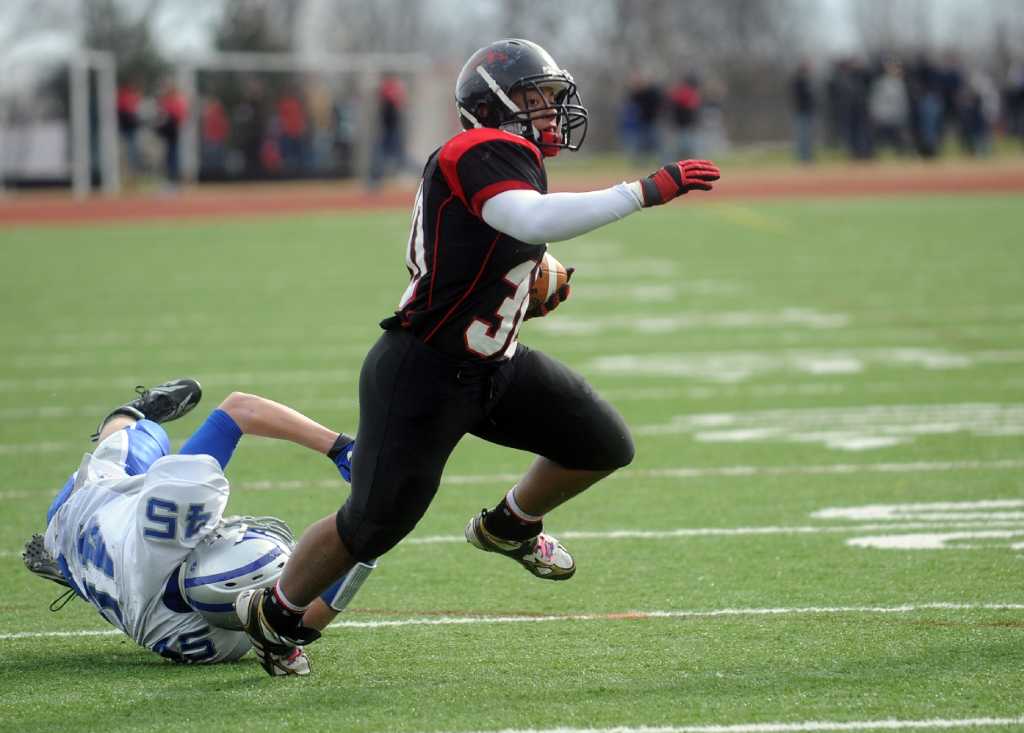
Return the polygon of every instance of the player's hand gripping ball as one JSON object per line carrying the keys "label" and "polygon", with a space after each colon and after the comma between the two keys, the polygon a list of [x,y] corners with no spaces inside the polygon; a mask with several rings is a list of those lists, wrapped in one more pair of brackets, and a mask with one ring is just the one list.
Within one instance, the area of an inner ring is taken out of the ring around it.
{"label": "player's hand gripping ball", "polygon": [[545,316],[569,297],[572,287],[568,285],[575,268],[566,268],[555,258],[549,253],[545,253],[536,271],[535,278],[530,290],[530,304],[525,316],[526,319]]}

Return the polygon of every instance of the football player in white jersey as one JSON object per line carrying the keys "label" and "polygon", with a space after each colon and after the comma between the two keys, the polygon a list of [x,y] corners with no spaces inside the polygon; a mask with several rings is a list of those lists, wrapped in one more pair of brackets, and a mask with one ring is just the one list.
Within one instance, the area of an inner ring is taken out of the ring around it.
{"label": "football player in white jersey", "polygon": [[[196,380],[180,379],[140,392],[137,399],[110,412],[92,438],[99,443],[84,459],[48,509],[46,535],[35,535],[26,546],[24,561],[32,572],[69,587],[69,591],[91,603],[103,618],[144,647],[179,663],[208,663],[236,660],[251,648],[232,603],[240,592],[274,583],[295,543],[285,522],[271,517],[223,517],[230,490],[223,471],[243,433],[291,441],[328,456],[348,481],[353,439],[331,430],[288,407],[255,395],[231,393],[174,455],[170,453],[170,441],[160,424],[183,416],[198,403],[202,392]],[[360,565],[338,581],[311,608],[306,624],[321,630],[343,609],[376,563]],[[262,665],[272,675],[309,674],[309,662],[300,646],[281,653],[258,654]]]}

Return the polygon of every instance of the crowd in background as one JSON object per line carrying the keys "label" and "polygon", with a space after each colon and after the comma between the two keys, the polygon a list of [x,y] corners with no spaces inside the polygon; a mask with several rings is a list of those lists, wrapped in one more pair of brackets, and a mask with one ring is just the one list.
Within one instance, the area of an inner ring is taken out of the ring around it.
{"label": "crowd in background", "polygon": [[[854,57],[798,65],[789,75],[777,68],[757,68],[758,74],[729,76],[730,97],[721,79],[685,71],[666,81],[638,71],[626,80],[617,126],[622,149],[634,163],[719,156],[728,148],[727,126],[739,141],[781,141],[790,127],[796,160],[811,163],[823,147],[860,161],[883,154],[932,158],[957,148],[972,157],[990,155],[997,135],[1024,139],[1024,60],[1004,64],[999,74],[965,63],[953,52],[933,59],[923,55],[885,56],[870,62]],[[194,128],[197,148],[190,148],[188,160],[197,162],[200,181],[351,177],[361,173],[371,189],[398,172],[415,172],[419,165],[407,154],[407,129],[411,112],[408,87],[399,74],[382,73],[370,95],[360,94],[361,80],[353,76],[313,74],[204,72],[198,75],[196,97],[189,97],[170,77],[144,85],[129,71],[120,75],[116,101],[124,178],[128,184],[158,172],[172,189],[182,180],[183,146],[194,140],[185,133]],[[29,143],[16,151],[25,159],[41,123],[68,119],[68,77],[66,71],[41,89],[8,107],[5,123]],[[99,96],[93,89],[89,111],[94,185],[98,185]],[[606,150],[616,149],[613,125],[602,140]],[[55,124],[44,139],[58,139],[63,128]],[[589,150],[598,150],[597,124]],[[46,170],[59,177],[59,159]]]}
{"label": "crowd in background", "polygon": [[[321,79],[295,80],[274,79],[253,75],[241,79],[207,80],[198,102],[199,176],[200,181],[346,177],[355,173],[354,152],[360,113],[356,94],[339,94]],[[190,114],[189,101],[171,80],[165,80],[156,96],[148,99],[133,81],[122,82],[117,95],[118,122],[126,169],[130,178],[147,173],[150,169],[141,139],[143,130],[151,130],[163,145],[160,168],[170,187],[181,181],[181,137],[186,118]],[[413,166],[406,153],[405,124],[407,93],[404,82],[397,75],[384,74],[376,92],[375,145],[369,160],[368,185],[375,186],[388,176]]]}
{"label": "crowd in background", "polygon": [[727,147],[723,116],[724,88],[714,81],[705,82],[695,73],[686,73],[667,87],[642,72],[637,72],[629,80],[620,119],[620,134],[625,152],[635,161],[666,157],[680,160],[717,154]]}
{"label": "crowd in background", "polygon": [[[1024,139],[1024,61],[1010,66],[999,82],[984,69],[967,67],[955,53],[948,53],[936,62],[923,55],[911,58],[885,57],[871,63],[852,57],[838,59],[822,74],[808,61],[801,62],[787,82],[795,157],[802,162],[812,162],[821,146],[840,151],[855,161],[870,159],[887,152],[931,158],[942,154],[946,140],[953,140],[965,154],[982,157],[991,153],[997,132]],[[630,79],[621,112],[620,131],[624,149],[633,160],[702,158],[720,154],[726,143],[724,118],[729,109],[722,85],[687,72],[668,85],[639,72]]]}
{"label": "crowd in background", "polygon": [[941,153],[947,137],[955,137],[963,153],[974,156],[990,155],[997,130],[1024,139],[1024,62],[1009,68],[1002,89],[986,70],[966,66],[956,53],[949,52],[936,62],[924,55],[908,58],[889,56],[870,63],[854,56],[834,61],[825,79],[817,80],[811,62],[802,62],[789,81],[796,159],[805,162],[813,161],[818,145],[843,150],[852,159],[867,160],[885,151],[931,159]]}

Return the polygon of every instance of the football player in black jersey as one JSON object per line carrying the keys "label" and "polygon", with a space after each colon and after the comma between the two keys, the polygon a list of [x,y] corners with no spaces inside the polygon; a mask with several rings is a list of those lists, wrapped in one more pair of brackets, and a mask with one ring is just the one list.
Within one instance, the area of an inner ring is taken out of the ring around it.
{"label": "football player in black jersey", "polygon": [[449,455],[466,433],[537,456],[525,475],[491,508],[470,519],[464,534],[473,547],[511,557],[540,579],[566,580],[576,572],[573,557],[558,540],[543,532],[543,516],[633,459],[634,447],[624,420],[580,375],[550,357],[516,341],[523,320],[557,307],[570,293],[567,283],[535,314],[529,310],[529,291],[548,243],[578,236],[647,207],[663,204],[691,190],[710,190],[720,171],[709,161],[677,161],[638,181],[584,193],[548,193],[544,160],[565,149],[578,150],[586,134],[587,116],[573,79],[541,46],[513,38],[488,45],[471,56],[456,83],[457,110],[464,129],[429,156],[416,198],[405,256],[410,280],[394,315],[381,322],[384,332],[365,358],[360,377],[360,422],[353,458],[351,495],[340,510],[306,529],[275,588],[239,597],[238,610],[256,646],[307,644],[316,633],[300,625],[303,609],[357,561],[369,561],[387,552],[412,530],[432,501]]}

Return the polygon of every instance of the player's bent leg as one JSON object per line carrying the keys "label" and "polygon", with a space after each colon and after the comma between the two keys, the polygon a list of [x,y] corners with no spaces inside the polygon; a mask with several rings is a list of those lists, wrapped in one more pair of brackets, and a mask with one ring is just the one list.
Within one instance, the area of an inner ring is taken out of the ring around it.
{"label": "player's bent leg", "polygon": [[513,558],[538,578],[565,580],[575,573],[575,563],[570,552],[555,538],[543,532],[543,516],[633,460],[635,450],[628,428],[619,413],[598,395],[583,378],[564,365],[546,355],[524,348],[514,359],[509,386],[487,421],[472,432],[484,439],[539,455],[525,475],[492,510],[486,510],[469,521],[464,534],[474,547]]}
{"label": "player's bent leg", "polygon": [[154,422],[146,420],[141,420],[113,433],[102,440],[93,452],[93,458],[112,463],[120,467],[130,476],[140,475],[148,471],[153,462],[170,453],[170,444],[168,436],[161,426]]}

